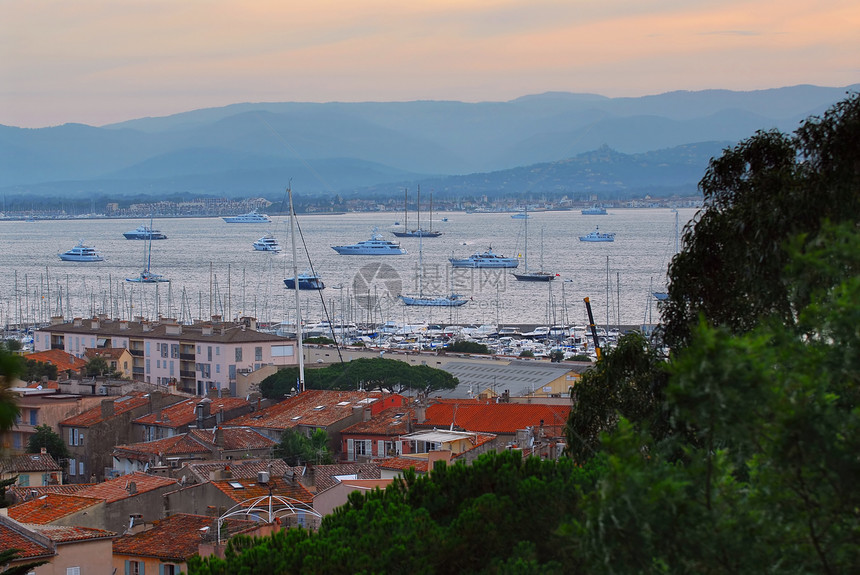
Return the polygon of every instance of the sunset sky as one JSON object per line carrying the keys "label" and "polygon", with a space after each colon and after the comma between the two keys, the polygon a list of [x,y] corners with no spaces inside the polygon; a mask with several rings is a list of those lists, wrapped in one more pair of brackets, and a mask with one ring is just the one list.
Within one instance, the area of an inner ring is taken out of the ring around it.
{"label": "sunset sky", "polygon": [[498,101],[549,91],[587,92],[610,96],[639,96],[677,90],[727,89],[753,90],[805,84],[844,86],[860,82],[860,4],[855,0],[443,0],[400,2],[377,0],[256,1],[216,0],[115,0],[107,1],[5,0],[0,3],[0,124],[23,127],[42,127],[72,122],[100,125],[147,116],[160,116],[241,102],[304,101],[390,101],[423,100]]}

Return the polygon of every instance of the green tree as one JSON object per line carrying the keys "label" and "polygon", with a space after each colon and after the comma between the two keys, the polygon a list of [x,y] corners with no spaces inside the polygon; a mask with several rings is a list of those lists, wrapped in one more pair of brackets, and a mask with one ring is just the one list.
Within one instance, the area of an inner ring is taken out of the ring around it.
{"label": "green tree", "polygon": [[329,445],[330,441],[327,432],[322,429],[316,429],[310,437],[294,429],[287,429],[282,434],[279,444],[275,447],[274,456],[282,459],[290,465],[312,464],[317,465],[330,464],[334,462],[333,453]]}
{"label": "green tree", "polygon": [[0,346],[0,431],[6,431],[12,428],[20,412],[17,403],[15,393],[11,390],[17,378],[22,372],[22,362],[20,357],[11,353],[4,348]]}
{"label": "green tree", "polygon": [[0,575],[25,575],[31,572],[37,567],[48,563],[48,560],[35,561],[9,567],[9,563],[19,558],[22,550],[13,548],[9,549],[0,550]]}
{"label": "green tree", "polygon": [[49,380],[56,380],[58,377],[58,369],[56,365],[44,362],[24,358],[24,369],[21,376],[25,381],[40,381],[43,377]]}
{"label": "green tree", "polygon": [[444,346],[444,351],[448,352],[457,353],[483,354],[488,355],[491,353],[488,347],[484,344],[472,341],[460,340]]}
{"label": "green tree", "polygon": [[626,418],[638,429],[648,428],[652,433],[663,435],[668,430],[664,405],[664,392],[668,379],[664,356],[641,333],[633,332],[621,337],[615,347],[605,350],[602,359],[584,373],[571,390],[573,405],[566,429],[568,454],[577,461],[587,461],[599,451],[601,434],[613,430],[621,418]]}
{"label": "green tree", "polygon": [[535,356],[534,352],[530,350],[524,350],[520,352],[519,357],[530,358],[534,358]]}
{"label": "green tree", "polygon": [[[335,364],[322,368],[306,370],[305,383],[307,389],[356,390],[360,388],[367,390],[386,389],[398,393],[410,390],[429,394],[435,390],[455,388],[459,380],[447,372],[424,365],[413,366],[405,362],[384,358],[360,358],[349,362]],[[287,368],[279,371],[263,380],[260,385],[261,394],[265,397],[279,399],[292,392],[298,379],[298,368]]]}
{"label": "green tree", "polygon": [[674,349],[685,344],[702,313],[710,324],[725,326],[737,334],[754,329],[764,318],[774,315],[784,322],[791,322],[806,303],[799,291],[793,300],[781,276],[788,260],[784,246],[792,237],[811,241],[818,235],[825,219],[835,223],[860,221],[860,164],[855,160],[860,154],[860,96],[854,94],[827,111],[823,116],[809,118],[791,137],[776,131],[760,132],[713,160],[699,186],[704,196],[704,207],[684,231],[682,250],[674,257],[670,266],[668,300],[662,304],[664,342]]}
{"label": "green tree", "polygon": [[65,443],[60,435],[55,432],[50,426],[44,424],[36,426],[35,431],[28,440],[27,453],[40,453],[41,449],[45,448],[48,454],[57,460],[69,457],[69,453]]}

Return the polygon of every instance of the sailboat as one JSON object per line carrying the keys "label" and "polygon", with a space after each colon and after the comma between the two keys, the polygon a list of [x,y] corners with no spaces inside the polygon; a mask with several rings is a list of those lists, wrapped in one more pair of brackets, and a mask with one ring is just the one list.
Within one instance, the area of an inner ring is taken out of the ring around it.
{"label": "sailboat", "polygon": [[[152,236],[150,235],[146,242],[144,252],[144,260],[145,264],[144,269],[136,278],[126,278],[126,281],[137,283],[156,283],[169,282],[170,280],[161,275],[151,271],[151,258]],[[152,227],[152,219],[151,217],[150,230]]]}
{"label": "sailboat", "polygon": [[527,212],[527,206],[524,212],[525,232],[524,261],[524,271],[520,273],[513,273],[514,277],[520,281],[545,282],[554,280],[558,275],[543,271],[543,231],[541,231],[541,267],[540,271],[529,271],[528,264],[528,222],[529,218]]}
{"label": "sailboat", "polygon": [[[420,227],[420,185],[418,191],[418,201],[417,205],[418,223],[418,227],[412,230],[408,230],[406,218],[404,221],[404,231],[397,231],[391,232],[397,237],[437,237],[441,236],[441,232],[432,230],[432,197],[431,195],[430,222],[429,229],[425,230]],[[407,211],[405,207],[405,212]]]}
{"label": "sailboat", "polygon": [[448,295],[436,296],[424,296],[422,288],[423,262],[423,236],[419,236],[419,264],[418,287],[418,296],[411,296],[399,295],[400,299],[409,306],[444,307],[458,307],[466,304],[468,300],[460,294],[452,293]]}

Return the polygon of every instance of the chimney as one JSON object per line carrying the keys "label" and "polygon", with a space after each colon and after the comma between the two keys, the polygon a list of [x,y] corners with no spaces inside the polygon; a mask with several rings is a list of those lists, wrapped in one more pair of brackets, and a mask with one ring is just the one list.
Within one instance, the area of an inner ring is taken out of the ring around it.
{"label": "chimney", "polygon": [[213,328],[211,324],[204,324],[201,328],[201,334],[205,336],[211,336],[213,333]]}
{"label": "chimney", "polygon": [[211,318],[212,323],[214,324],[218,324],[221,322],[222,318],[222,316],[220,315],[212,315]]}
{"label": "chimney", "polygon": [[57,325],[61,325],[63,322],[63,316],[61,315],[59,316],[51,316],[50,323],[51,326]]}
{"label": "chimney", "polygon": [[221,426],[215,427],[215,445],[219,448],[223,449],[225,446],[224,430]]}
{"label": "chimney", "polygon": [[119,330],[124,331],[128,330],[128,321],[126,320],[120,320],[119,323]]}
{"label": "chimney", "polygon": [[115,411],[115,405],[113,399],[106,399],[101,401],[101,413],[103,420],[113,416]]}
{"label": "chimney", "polygon": [[143,332],[147,332],[151,331],[151,323],[148,321],[141,321],[141,327]]}
{"label": "chimney", "polygon": [[91,321],[91,329],[94,330],[99,330],[100,328],[100,321],[98,317],[94,317]]}
{"label": "chimney", "polygon": [[205,420],[210,417],[211,401],[207,398],[203,398],[205,399],[196,404],[195,410],[198,423],[198,428],[202,428]]}
{"label": "chimney", "polygon": [[82,327],[82,318],[78,317],[74,317],[76,318],[73,318],[72,323],[74,327]]}
{"label": "chimney", "polygon": [[47,453],[47,451],[45,447],[41,447],[40,449],[40,453],[43,455],[46,455]]}
{"label": "chimney", "polygon": [[181,335],[182,331],[181,325],[176,322],[172,319],[168,318],[163,321],[165,328],[165,335]]}

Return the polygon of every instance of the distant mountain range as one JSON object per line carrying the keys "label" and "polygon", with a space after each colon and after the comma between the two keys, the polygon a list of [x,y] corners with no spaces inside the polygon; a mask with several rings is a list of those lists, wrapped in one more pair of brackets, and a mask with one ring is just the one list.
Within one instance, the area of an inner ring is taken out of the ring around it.
{"label": "distant mountain range", "polygon": [[297,194],[389,195],[418,184],[442,196],[531,193],[599,197],[694,193],[710,158],[759,130],[793,131],[804,118],[820,114],[860,86],[832,88],[806,85],[749,92],[718,91],[674,92],[638,98],[609,98],[591,94],[547,93],[504,102],[423,101],[370,103],[244,103],[98,127],[75,124],[39,129],[0,126],[0,191],[4,196],[83,197],[147,197],[172,195],[280,198],[289,181]]}

